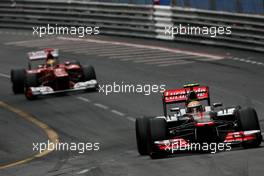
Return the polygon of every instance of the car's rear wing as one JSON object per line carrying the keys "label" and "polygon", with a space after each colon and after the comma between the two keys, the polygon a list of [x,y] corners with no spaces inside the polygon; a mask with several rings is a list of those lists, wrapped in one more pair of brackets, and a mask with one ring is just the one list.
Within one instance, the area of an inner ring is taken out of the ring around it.
{"label": "car's rear wing", "polygon": [[209,88],[206,86],[198,86],[191,88],[189,87],[180,89],[168,90],[164,91],[163,95],[163,99],[164,103],[178,103],[185,102],[189,99],[187,99],[187,95],[188,95],[190,91],[194,91],[196,93],[198,101],[199,100],[205,100],[209,99]]}
{"label": "car's rear wing", "polygon": [[[166,117],[167,111],[167,104],[180,103],[187,103],[192,100],[199,100],[197,101],[207,100],[208,105],[210,105],[209,87],[207,86],[199,86],[199,84],[187,84],[189,85],[184,85],[184,87],[179,89],[166,90],[163,92],[162,101],[163,99],[164,113]],[[194,95],[191,95],[190,91],[194,93]],[[190,97],[190,96],[194,96],[195,97]]]}
{"label": "car's rear wing", "polygon": [[29,60],[40,60],[45,59],[47,58],[47,54],[50,53],[52,54],[54,58],[57,58],[59,55],[59,50],[57,49],[47,49],[43,50],[30,52],[28,52],[28,56]]}

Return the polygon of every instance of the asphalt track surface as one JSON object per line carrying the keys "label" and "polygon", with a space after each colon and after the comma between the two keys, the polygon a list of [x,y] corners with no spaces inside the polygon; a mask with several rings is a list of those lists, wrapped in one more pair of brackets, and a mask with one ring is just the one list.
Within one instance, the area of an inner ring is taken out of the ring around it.
{"label": "asphalt track surface", "polygon": [[[11,86],[8,76],[11,68],[26,67],[26,52],[40,48],[56,46],[61,49],[61,58],[75,59],[84,64],[89,63],[95,67],[98,79],[101,85],[125,82],[129,84],[166,84],[166,88],[180,87],[183,83],[196,82],[210,86],[211,96],[213,102],[221,101],[226,106],[238,105],[255,107],[258,113],[262,129],[264,117],[264,96],[263,92],[264,82],[264,54],[252,52],[202,46],[132,38],[113,37],[109,36],[90,37],[91,41],[75,41],[62,38],[51,37],[42,39],[31,36],[29,32],[19,31],[10,31],[0,30],[0,100],[31,114],[58,133],[60,141],[67,142],[100,142],[100,150],[81,153],[74,151],[55,151],[45,156],[20,165],[0,170],[0,176],[32,176],[83,175],[104,176],[142,175],[146,176],[177,175],[181,176],[198,175],[228,175],[232,176],[251,175],[262,175],[264,171],[263,165],[264,159],[263,144],[260,148],[246,150],[236,149],[229,152],[222,152],[215,154],[182,154],[167,158],[152,160],[148,157],[139,156],[136,147],[134,124],[134,118],[141,116],[162,115],[161,94],[155,93],[148,95],[129,93],[114,93],[107,95],[103,93],[78,93],[69,95],[48,97],[33,101],[27,101],[23,95],[12,95]],[[1,165],[24,159],[38,152],[32,150],[32,142],[46,142],[48,139],[43,130],[19,117],[20,116],[0,107],[0,161]],[[147,56],[133,56],[141,45],[148,46],[143,53],[148,52]],[[163,48],[177,49],[176,53],[167,53],[159,50]],[[205,60],[200,54],[211,54]],[[175,55],[180,61],[170,60]],[[159,49],[150,49],[149,46],[158,46]],[[114,46],[115,40],[123,43]],[[128,43],[138,44],[136,46],[128,45]],[[140,58],[144,60],[138,62]],[[166,62],[162,62],[162,57]]]}

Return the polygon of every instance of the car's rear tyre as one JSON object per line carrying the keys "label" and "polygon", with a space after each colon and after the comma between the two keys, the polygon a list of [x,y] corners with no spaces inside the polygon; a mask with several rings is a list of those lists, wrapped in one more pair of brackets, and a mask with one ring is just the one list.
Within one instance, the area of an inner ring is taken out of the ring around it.
{"label": "car's rear tyre", "polygon": [[86,66],[82,66],[83,75],[83,79],[84,81],[88,81],[91,80],[96,79],[96,76],[95,71],[93,67],[94,66],[88,65],[84,65]]}
{"label": "car's rear tyre", "polygon": [[148,131],[149,139],[148,148],[150,157],[154,159],[154,158],[158,158],[162,157],[162,154],[154,143],[156,141],[166,140],[168,135],[167,134],[167,123],[165,119],[161,118],[153,118],[149,120],[149,124],[148,127],[149,127]]}
{"label": "car's rear tyre", "polygon": [[38,77],[37,74],[29,74],[26,76],[25,85],[25,95],[28,100],[34,100],[38,97],[37,96],[32,94],[32,91],[30,87],[38,87],[39,85]]}
{"label": "car's rear tyre", "polygon": [[14,94],[20,94],[24,93],[24,85],[25,81],[26,71],[25,69],[12,69],[10,75],[11,75],[12,89]]}
{"label": "car's rear tyre", "polygon": [[147,140],[148,134],[147,132],[149,120],[152,118],[150,117],[143,117],[141,118],[137,118],[135,124],[136,132],[137,148],[140,155],[147,155],[148,153],[148,138]]}
{"label": "car's rear tyre", "polygon": [[[237,111],[238,122],[239,128],[241,131],[258,130],[260,130],[260,127],[257,114],[254,108],[252,108],[248,107],[248,108],[241,109]],[[261,144],[262,138],[261,133],[257,135],[255,140],[243,142],[242,145],[244,148],[248,148],[257,147]]]}

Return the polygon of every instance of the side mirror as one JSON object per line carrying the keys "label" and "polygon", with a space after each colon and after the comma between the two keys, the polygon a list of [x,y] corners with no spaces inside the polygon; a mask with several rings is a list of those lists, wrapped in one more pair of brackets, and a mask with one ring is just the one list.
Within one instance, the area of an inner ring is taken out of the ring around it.
{"label": "side mirror", "polygon": [[175,108],[170,108],[170,111],[173,112],[179,112],[180,110],[180,108],[178,107],[173,107]]}
{"label": "side mirror", "polygon": [[224,105],[220,102],[216,102],[218,103],[213,103],[213,106],[214,108],[219,107]]}

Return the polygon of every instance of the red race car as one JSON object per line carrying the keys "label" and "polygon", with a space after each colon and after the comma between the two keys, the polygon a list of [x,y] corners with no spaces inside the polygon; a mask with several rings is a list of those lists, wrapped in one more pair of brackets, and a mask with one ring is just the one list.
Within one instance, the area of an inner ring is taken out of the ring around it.
{"label": "red race car", "polygon": [[205,152],[209,152],[214,153],[220,151],[227,151],[236,146],[241,146],[245,148],[257,147],[261,144],[262,136],[260,127],[256,111],[252,108],[242,108],[238,106],[223,108],[222,107],[222,103],[214,103],[211,105],[209,94],[209,88],[206,86],[200,86],[197,84],[189,84],[180,89],[166,90],[163,94],[163,99],[164,115],[155,117],[145,117],[136,119],[136,132],[138,152],[142,155],[149,155],[153,158],[175,153],[192,151]]}
{"label": "red race car", "polygon": [[98,86],[94,69],[91,65],[82,65],[77,61],[67,61],[63,63],[59,63],[59,58],[58,60],[59,53],[58,49],[46,49],[41,51],[29,52],[28,55],[28,69],[11,69],[11,77],[12,87],[14,94],[18,94],[25,93],[26,98],[30,100],[36,99],[38,96],[52,94],[57,93],[74,91],[81,90],[97,90]]}

